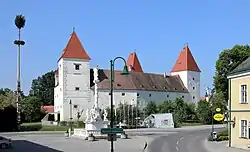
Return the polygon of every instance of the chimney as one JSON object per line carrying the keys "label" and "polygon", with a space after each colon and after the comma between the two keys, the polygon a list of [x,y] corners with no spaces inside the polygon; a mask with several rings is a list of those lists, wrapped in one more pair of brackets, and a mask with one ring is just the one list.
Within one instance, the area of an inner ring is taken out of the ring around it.
{"label": "chimney", "polygon": [[164,72],[164,78],[166,78],[166,72]]}

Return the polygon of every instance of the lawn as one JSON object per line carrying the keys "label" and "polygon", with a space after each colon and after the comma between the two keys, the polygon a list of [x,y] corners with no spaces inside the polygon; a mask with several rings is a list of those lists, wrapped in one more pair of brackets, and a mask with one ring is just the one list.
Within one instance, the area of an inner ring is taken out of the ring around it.
{"label": "lawn", "polygon": [[204,125],[202,123],[182,123],[181,126],[197,126]]}

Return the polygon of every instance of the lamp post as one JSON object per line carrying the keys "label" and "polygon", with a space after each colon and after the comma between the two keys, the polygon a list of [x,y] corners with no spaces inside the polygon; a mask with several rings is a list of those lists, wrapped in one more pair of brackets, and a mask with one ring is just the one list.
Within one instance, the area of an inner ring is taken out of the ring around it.
{"label": "lamp post", "polygon": [[72,118],[73,120],[72,115],[72,103],[71,98],[69,102],[70,108],[70,112],[69,110],[70,114],[70,131],[72,131]]}
{"label": "lamp post", "polygon": [[21,29],[24,28],[26,20],[24,16],[22,15],[17,15],[15,19],[15,24],[18,29],[18,40],[16,40],[15,39],[14,44],[18,46],[18,59],[17,76],[17,85],[16,96],[17,112],[17,128],[20,132],[21,118],[21,88],[20,71],[20,53],[21,45],[24,45],[25,43],[20,37]]}
{"label": "lamp post", "polygon": [[[110,125],[111,129],[113,128],[114,124],[113,103],[113,90],[114,74],[114,69],[115,61],[118,59],[122,59],[124,62],[124,68],[122,73],[120,74],[128,74],[128,70],[127,68],[125,59],[121,57],[116,57],[115,59],[111,60],[110,61],[110,100],[111,112],[111,116]],[[111,135],[111,152],[114,152],[113,137],[113,135]]]}
{"label": "lamp post", "polygon": [[[214,117],[214,111],[213,113],[214,109],[212,101],[211,103],[211,111],[212,125],[212,130],[211,135],[213,135],[214,129],[214,120],[213,115]],[[210,102],[211,97],[212,99],[213,93],[210,88],[207,88],[207,90],[205,96],[207,98],[207,102]]]}

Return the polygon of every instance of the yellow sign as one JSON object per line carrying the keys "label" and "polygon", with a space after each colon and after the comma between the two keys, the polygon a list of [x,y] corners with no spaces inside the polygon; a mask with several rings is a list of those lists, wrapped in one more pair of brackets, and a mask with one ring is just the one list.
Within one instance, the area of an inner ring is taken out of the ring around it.
{"label": "yellow sign", "polygon": [[216,112],[220,112],[222,110],[220,108],[216,108]]}
{"label": "yellow sign", "polygon": [[224,118],[224,114],[218,114],[220,113],[216,114],[215,114],[213,118],[214,118],[214,120],[218,121],[222,121]]}

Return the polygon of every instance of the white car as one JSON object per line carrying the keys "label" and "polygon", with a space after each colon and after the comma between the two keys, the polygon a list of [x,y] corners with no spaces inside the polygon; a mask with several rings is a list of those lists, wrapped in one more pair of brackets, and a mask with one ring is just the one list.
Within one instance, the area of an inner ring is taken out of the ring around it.
{"label": "white car", "polygon": [[12,145],[12,140],[11,139],[0,136],[0,148],[4,149],[7,148],[11,147]]}

